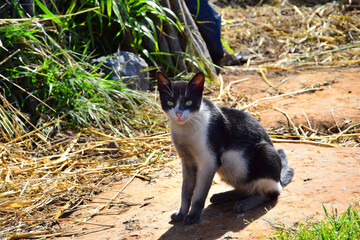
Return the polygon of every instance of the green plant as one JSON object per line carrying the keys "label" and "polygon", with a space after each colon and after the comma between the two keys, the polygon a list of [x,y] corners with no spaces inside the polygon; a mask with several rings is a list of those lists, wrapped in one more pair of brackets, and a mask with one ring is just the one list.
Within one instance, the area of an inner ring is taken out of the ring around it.
{"label": "green plant", "polygon": [[51,19],[56,28],[56,32],[65,43],[69,49],[75,50],[84,49],[91,49],[99,54],[113,53],[117,49],[128,50],[141,55],[149,60],[154,67],[159,68],[162,64],[176,72],[176,67],[169,64],[164,57],[173,53],[161,52],[159,46],[159,34],[163,29],[165,24],[170,25],[180,33],[183,27],[174,13],[169,9],[160,5],[159,1],[155,0],[94,0],[90,1],[86,0],[67,0],[61,1],[59,0],[51,1],[46,5],[39,0],[34,0],[43,13],[39,15],[43,18]]}
{"label": "green plant", "polygon": [[[110,128],[117,132],[116,124],[131,118],[129,110],[136,111],[137,104],[148,100],[147,94],[139,93],[126,88],[121,83],[103,79],[97,73],[98,66],[90,65],[86,54],[81,55],[73,51],[64,49],[54,38],[49,35],[41,23],[34,21],[27,21],[22,23],[5,23],[0,26],[0,35],[3,46],[0,50],[0,54],[4,59],[0,73],[0,86],[3,91],[2,100],[7,102],[3,110],[2,116],[19,116],[18,111],[27,113],[32,119],[27,119],[24,114],[15,121],[4,120],[2,124],[7,126],[3,135],[9,137],[14,136],[10,129],[15,129],[15,126],[11,127],[11,123],[22,122],[23,130],[39,126],[49,121],[67,114],[69,121],[76,126],[88,126],[93,123],[100,128]],[[9,53],[11,58],[5,58]]]}
{"label": "green plant", "polygon": [[[101,128],[110,128],[119,133],[125,129],[117,130],[117,124],[131,126],[138,104],[148,100],[149,95],[130,90],[120,83],[111,81],[98,74],[99,65],[90,64],[92,57],[99,55],[105,55],[115,52],[119,49],[131,51],[144,57],[155,68],[169,69],[178,75],[185,74],[178,69],[177,57],[182,57],[187,64],[206,71],[209,63],[205,57],[183,52],[170,53],[160,51],[159,35],[163,34],[165,28],[171,28],[181,35],[185,27],[180,22],[174,13],[169,9],[160,5],[159,0],[55,0],[51,1],[33,0],[37,14],[35,19],[0,20],[0,86],[4,99],[17,110],[26,114],[18,119],[22,123],[24,131],[43,125],[47,122],[66,115],[65,120],[76,126],[82,127],[91,125]],[[27,17],[20,5],[12,7],[20,16]],[[173,62],[168,61],[168,56],[176,56]],[[191,50],[191,40],[186,48]],[[18,114],[14,112],[7,116],[17,116]],[[156,106],[151,102],[150,106]]]}
{"label": "green plant", "polygon": [[321,239],[325,240],[336,239],[351,239],[355,240],[360,238],[360,217],[358,209],[355,208],[350,205],[346,211],[341,215],[339,215],[337,209],[334,209],[330,214],[324,206],[323,208],[325,215],[324,220],[319,221],[319,222],[307,219],[305,223],[301,223],[296,226],[289,228],[285,228],[281,226],[275,226],[275,235],[270,239]]}
{"label": "green plant", "polygon": [[[163,54],[155,52],[159,50],[157,44],[156,29],[151,17],[177,25],[165,17],[172,12],[159,6],[158,1],[107,1],[103,0],[95,1],[50,1],[46,5],[44,1],[33,0],[38,9],[40,19],[28,19],[16,21],[5,20],[0,22],[0,66],[0,88],[2,92],[2,100],[7,102],[1,110],[3,139],[8,139],[15,136],[15,130],[20,128],[12,124],[19,122],[23,132],[42,125],[47,122],[64,115],[68,115],[67,120],[75,126],[88,126],[92,124],[96,127],[105,128],[110,128],[119,133],[117,129],[117,124],[130,125],[139,102],[148,101],[148,95],[127,89],[121,83],[107,80],[97,74],[99,66],[92,66],[89,62],[94,53],[102,54],[114,51],[113,41],[123,38],[126,43],[126,48],[132,48],[135,52],[139,52],[148,57],[155,66],[157,62],[166,62],[160,60]],[[141,45],[145,38],[150,39],[154,46],[154,52],[148,50]],[[15,8],[20,12],[19,16],[23,16],[21,8]],[[12,120],[15,116],[22,116]],[[19,115],[20,111],[26,114]]]}

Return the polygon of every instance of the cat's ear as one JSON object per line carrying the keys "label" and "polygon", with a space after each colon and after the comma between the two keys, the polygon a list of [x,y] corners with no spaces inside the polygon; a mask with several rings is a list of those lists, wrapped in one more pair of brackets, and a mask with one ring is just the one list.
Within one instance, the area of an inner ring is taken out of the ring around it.
{"label": "cat's ear", "polygon": [[191,88],[203,89],[204,87],[205,77],[203,73],[201,72],[200,72],[196,74],[191,80],[188,84],[188,87]]}
{"label": "cat's ear", "polygon": [[166,75],[161,72],[157,72],[157,77],[156,75],[158,85],[158,89],[161,90],[165,89],[165,90],[169,89],[170,85],[171,87],[171,82],[166,76]]}

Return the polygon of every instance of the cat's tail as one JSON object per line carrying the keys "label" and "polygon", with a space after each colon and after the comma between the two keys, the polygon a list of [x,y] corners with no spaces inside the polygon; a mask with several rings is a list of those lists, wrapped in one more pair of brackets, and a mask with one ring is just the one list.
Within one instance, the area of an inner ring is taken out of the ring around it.
{"label": "cat's tail", "polygon": [[289,167],[288,165],[288,161],[285,153],[283,149],[277,149],[278,153],[281,159],[282,166],[281,175],[281,183],[283,187],[287,186],[291,181],[294,175],[294,169]]}

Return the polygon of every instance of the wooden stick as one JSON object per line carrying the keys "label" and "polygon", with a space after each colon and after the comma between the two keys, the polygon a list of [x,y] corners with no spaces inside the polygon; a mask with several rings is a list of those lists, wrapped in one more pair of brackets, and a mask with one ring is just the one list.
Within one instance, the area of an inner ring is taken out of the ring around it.
{"label": "wooden stick", "polygon": [[272,88],[277,91],[278,91],[273,84],[269,82],[265,74],[261,68],[259,66],[258,69],[264,81]]}
{"label": "wooden stick", "polygon": [[10,59],[16,54],[21,51],[19,50],[21,49],[17,49],[16,51],[11,54],[2,61],[0,62],[0,66]]}
{"label": "wooden stick", "polygon": [[[311,59],[328,53],[332,53],[336,52],[353,48],[358,47],[360,46],[360,42],[356,44],[343,47],[337,49],[329,50],[322,52],[318,53],[308,56],[303,56],[293,59],[286,61],[283,62],[283,64],[288,65],[293,64],[297,62],[299,62],[303,60]],[[283,60],[279,62],[281,63]]]}
{"label": "wooden stick", "polygon": [[274,96],[268,97],[263,98],[255,101],[247,105],[241,107],[241,109],[245,109],[250,107],[258,103],[259,102],[264,101],[281,97],[292,95],[299,94],[307,92],[312,92],[322,89],[320,88],[312,88],[310,89],[306,89],[298,91],[288,93]]}
{"label": "wooden stick", "polygon": [[306,140],[292,140],[276,139],[270,139],[275,143],[292,143],[305,144],[309,144],[318,146],[327,147],[335,147],[335,148],[338,146],[331,144],[319,142],[310,141]]}
{"label": "wooden stick", "polygon": [[285,115],[285,116],[294,129],[296,133],[300,138],[301,136],[292,120],[291,119],[288,115],[288,114],[276,107],[274,107],[275,110],[280,112]]}

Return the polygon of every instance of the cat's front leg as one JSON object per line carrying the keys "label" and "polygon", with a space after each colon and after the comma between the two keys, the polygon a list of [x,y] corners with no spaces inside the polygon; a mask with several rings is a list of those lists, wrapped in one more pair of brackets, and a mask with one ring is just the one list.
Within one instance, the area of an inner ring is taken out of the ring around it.
{"label": "cat's front leg", "polygon": [[186,216],[184,220],[185,224],[194,224],[200,221],[201,214],[205,204],[205,201],[212,183],[212,181],[217,170],[216,161],[212,162],[207,162],[198,167],[196,178],[196,184],[193,196],[191,202],[191,208],[190,213]]}
{"label": "cat's front leg", "polygon": [[184,218],[186,214],[188,214],[190,207],[191,201],[193,194],[195,186],[196,180],[196,173],[197,171],[195,166],[190,165],[183,162],[182,164],[183,166],[182,170],[183,169],[182,173],[183,175],[182,190],[181,197],[181,205],[180,210],[179,210],[171,215],[171,219],[174,221],[183,221]]}

